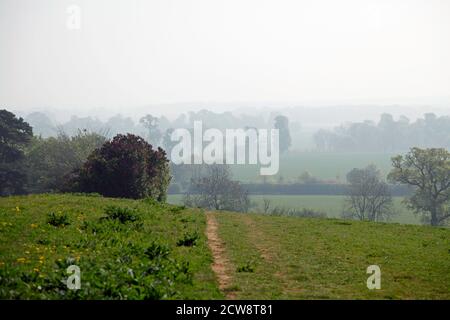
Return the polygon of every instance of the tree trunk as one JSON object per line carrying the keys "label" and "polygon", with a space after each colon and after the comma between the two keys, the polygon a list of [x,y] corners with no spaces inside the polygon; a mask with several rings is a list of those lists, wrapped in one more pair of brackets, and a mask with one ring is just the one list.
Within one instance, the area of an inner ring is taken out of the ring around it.
{"label": "tree trunk", "polygon": [[440,223],[438,223],[437,214],[437,210],[436,208],[432,208],[430,212],[431,212],[431,224],[432,226],[436,226]]}

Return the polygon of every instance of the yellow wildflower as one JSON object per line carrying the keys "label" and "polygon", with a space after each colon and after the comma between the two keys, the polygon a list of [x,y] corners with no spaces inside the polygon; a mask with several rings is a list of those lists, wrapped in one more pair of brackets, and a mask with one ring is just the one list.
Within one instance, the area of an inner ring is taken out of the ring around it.
{"label": "yellow wildflower", "polygon": [[17,258],[16,262],[17,261],[19,263],[25,263],[26,262],[26,258]]}
{"label": "yellow wildflower", "polygon": [[34,268],[33,271],[38,272],[40,272],[39,268]]}
{"label": "yellow wildflower", "polygon": [[33,224],[29,225],[32,227],[30,228],[37,228],[38,226],[38,224],[31,223]]}

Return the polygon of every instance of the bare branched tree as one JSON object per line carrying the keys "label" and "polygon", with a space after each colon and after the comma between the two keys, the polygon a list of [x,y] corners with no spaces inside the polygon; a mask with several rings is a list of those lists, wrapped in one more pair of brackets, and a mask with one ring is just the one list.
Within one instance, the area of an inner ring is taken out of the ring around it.
{"label": "bare branched tree", "polygon": [[381,175],[378,169],[374,165],[370,165],[363,169],[354,169],[347,174],[348,188],[348,193],[346,201],[346,207],[343,213],[343,218],[351,218],[360,220],[379,221],[389,220],[391,216],[395,213],[391,194],[387,184],[381,179]]}
{"label": "bare branched tree", "polygon": [[191,186],[185,196],[184,201],[185,205],[198,207],[215,210],[224,210],[246,212],[250,206],[250,202],[247,191],[243,189],[239,182],[232,180],[232,176],[229,167],[226,165],[211,165],[206,167],[206,172],[201,176],[192,179]]}

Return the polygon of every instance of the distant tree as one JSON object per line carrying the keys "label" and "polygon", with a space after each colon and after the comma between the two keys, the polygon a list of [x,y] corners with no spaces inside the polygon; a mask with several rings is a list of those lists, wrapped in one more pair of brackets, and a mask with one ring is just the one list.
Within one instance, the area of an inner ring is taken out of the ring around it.
{"label": "distant tree", "polygon": [[27,149],[26,156],[26,160],[28,176],[28,190],[34,193],[52,192],[65,190],[67,187],[63,178],[74,170],[81,167],[91,153],[97,148],[101,147],[106,140],[106,138],[100,134],[88,132],[87,130],[79,131],[77,135],[70,137],[65,133],[60,131],[57,137],[44,138],[38,137],[34,138]]}
{"label": "distant tree", "polygon": [[339,126],[331,130],[325,130],[321,129],[314,134],[314,141],[318,149],[322,151],[352,151],[379,152],[406,151],[413,146],[428,148],[450,148],[450,116],[444,116],[438,117],[432,113],[425,114],[423,118],[417,119],[414,123],[410,123],[409,119],[403,116],[399,117],[398,121],[395,121],[391,115],[386,113],[381,115],[379,122],[376,124],[371,121],[367,121],[351,123]]}
{"label": "distant tree", "polygon": [[131,134],[123,135],[119,134],[110,141],[105,142],[102,147],[93,151],[82,167],[74,173],[74,178],[71,179],[73,188],[78,191],[85,192],[96,192],[108,197],[139,198],[151,197],[159,201],[166,201],[167,190],[170,180],[169,166],[165,151],[159,147],[156,151],[143,138]]}
{"label": "distant tree", "polygon": [[332,141],[333,133],[323,129],[319,129],[313,136],[314,143],[315,143],[318,150],[321,151],[327,151],[334,148],[333,144],[332,146]]}
{"label": "distant tree", "polygon": [[276,117],[275,118],[274,128],[279,130],[279,149],[281,153],[288,151],[288,150],[291,145],[291,139],[289,127],[289,121],[287,117],[280,115]]}
{"label": "distant tree", "polygon": [[154,146],[158,146],[160,142],[162,135],[160,131],[158,126],[159,122],[158,118],[153,116],[149,114],[147,114],[147,115],[141,118],[140,122],[147,130],[148,137],[147,138],[150,143]]}
{"label": "distant tree", "polygon": [[162,145],[163,147],[166,151],[168,155],[169,160],[170,158],[170,157],[172,149],[177,143],[176,141],[172,141],[171,136],[174,130],[173,128],[170,128],[165,131],[165,132],[162,139]]}
{"label": "distant tree", "polygon": [[320,182],[319,179],[318,179],[312,175],[309,171],[303,171],[301,175],[298,178],[299,182],[307,184],[311,184]]}
{"label": "distant tree", "polygon": [[251,148],[249,147],[252,145],[256,145],[258,144],[258,140],[259,134],[258,128],[250,126],[245,126],[244,129],[245,132],[252,132],[252,131],[256,133],[256,135],[247,134],[245,137],[245,159],[250,159]]}
{"label": "distant tree", "polygon": [[203,176],[192,179],[192,183],[189,192],[185,194],[184,203],[189,206],[192,206],[215,210],[224,210],[244,212],[248,211],[250,204],[247,191],[243,189],[239,182],[233,181],[229,167],[226,165],[208,165]]}
{"label": "distant tree", "polygon": [[16,194],[25,192],[24,187],[26,180],[23,163],[24,155],[24,150],[26,146],[30,141],[32,137],[32,129],[30,125],[21,118],[17,118],[14,114],[6,110],[0,110],[0,195]]}
{"label": "distant tree", "polygon": [[45,138],[52,136],[54,136],[57,132],[56,128],[55,127],[49,117],[45,114],[41,112],[34,112],[26,116],[25,120],[32,126],[34,135],[39,135]]}
{"label": "distant tree", "polygon": [[90,132],[98,132],[103,135],[105,132],[109,132],[109,128],[107,128],[103,122],[98,119],[90,117],[85,117],[71,116],[70,120],[62,125],[58,125],[56,133],[63,132],[69,136],[75,135],[81,130],[86,130]]}
{"label": "distant tree", "polygon": [[373,165],[369,165],[368,167],[361,169],[356,168],[352,170],[347,174],[348,188],[348,193],[346,201],[346,208],[343,214],[343,218],[351,218],[360,220],[379,221],[388,220],[393,213],[394,215],[392,198],[387,184],[381,180],[381,175],[378,169]]}
{"label": "distant tree", "polygon": [[136,130],[134,121],[129,117],[125,117],[119,114],[109,118],[107,121],[103,126],[108,133],[112,136],[113,136],[120,133],[136,133],[137,130]]}
{"label": "distant tree", "polygon": [[433,226],[443,225],[450,216],[450,153],[446,150],[442,148],[434,148],[428,149],[412,148],[409,153],[404,156],[399,155],[392,158],[392,162],[393,168],[388,177],[391,181],[411,185],[414,189],[414,193],[407,201],[409,207],[422,215],[423,221],[429,223]]}
{"label": "distant tree", "polygon": [[390,152],[394,150],[397,143],[396,140],[400,138],[397,129],[397,124],[394,120],[391,114],[384,113],[380,116],[380,120],[378,126],[380,132],[379,135],[381,140],[380,143],[384,152]]}

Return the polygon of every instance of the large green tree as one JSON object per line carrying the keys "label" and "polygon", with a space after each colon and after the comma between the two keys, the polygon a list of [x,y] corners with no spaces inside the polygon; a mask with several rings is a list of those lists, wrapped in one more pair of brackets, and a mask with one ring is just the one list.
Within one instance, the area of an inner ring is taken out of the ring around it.
{"label": "large green tree", "polygon": [[140,119],[140,123],[147,129],[148,135],[147,140],[148,138],[149,143],[156,147],[157,146],[158,146],[162,137],[161,131],[159,129],[159,120],[158,118],[151,115],[152,114],[147,114],[147,115],[143,117]]}
{"label": "large green tree", "polygon": [[75,136],[70,137],[63,132],[59,132],[58,136],[46,138],[34,137],[26,153],[26,161],[28,173],[28,191],[35,193],[62,191],[67,187],[66,182],[64,178],[74,170],[81,167],[91,153],[97,148],[101,147],[106,140],[105,137],[97,133],[79,130]]}
{"label": "large green tree", "polygon": [[6,110],[0,110],[0,195],[6,195],[10,194],[23,193],[26,180],[26,176],[23,167],[24,149],[31,139],[33,134],[31,126],[21,118],[17,118],[14,114]]}
{"label": "large green tree", "polygon": [[388,177],[391,181],[398,182],[412,186],[415,189],[413,195],[407,200],[409,207],[419,213],[423,214],[424,221],[429,223],[434,226],[443,225],[450,216],[449,204],[450,198],[450,154],[446,149],[440,148],[423,149],[417,148],[413,148],[404,156],[400,155],[392,158],[393,168]]}

